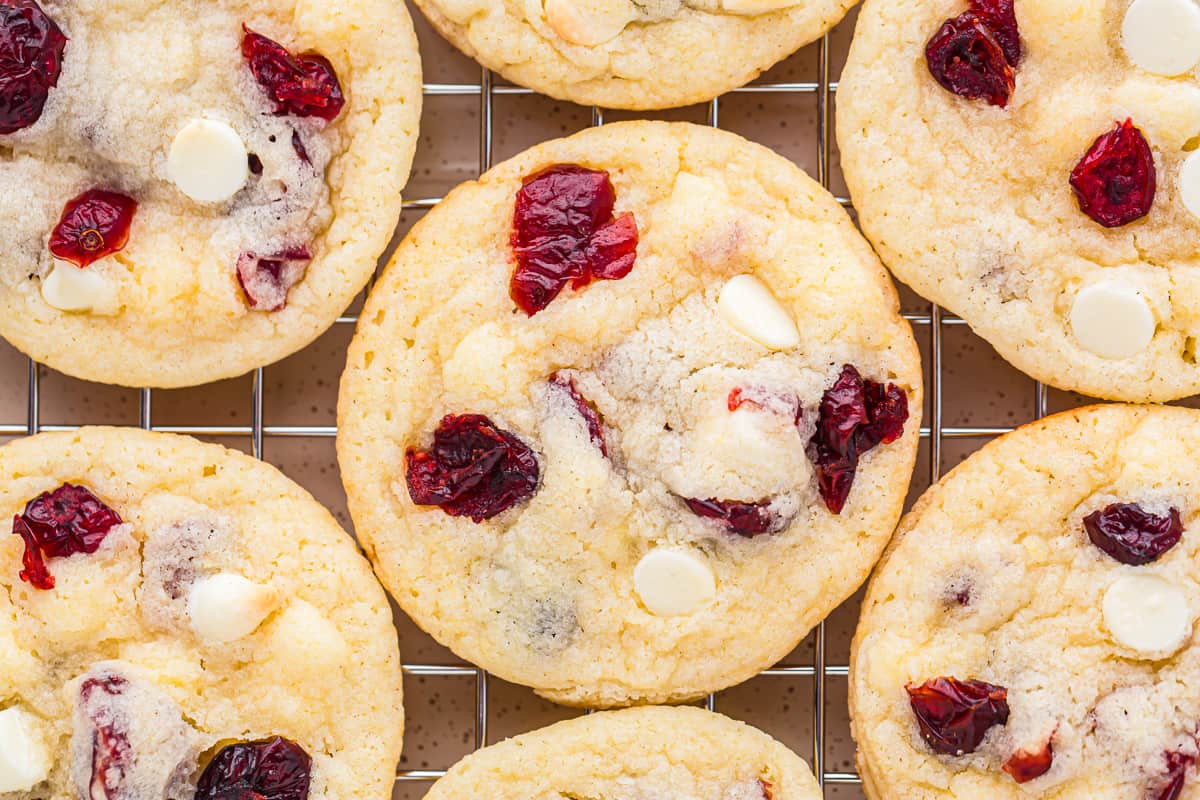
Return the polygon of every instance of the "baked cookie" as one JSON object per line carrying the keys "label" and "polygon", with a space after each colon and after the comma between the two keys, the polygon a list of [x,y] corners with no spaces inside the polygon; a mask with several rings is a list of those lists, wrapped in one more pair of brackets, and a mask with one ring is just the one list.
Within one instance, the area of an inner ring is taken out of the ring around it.
{"label": "baked cookie", "polygon": [[1200,6],[1193,0],[902,0],[900,0],[868,0],[860,14],[857,32],[838,92],[838,135],[846,178],[864,230],[891,271],[923,295],[957,313],[1019,369],[1055,386],[1109,399],[1163,401],[1200,392],[1196,339],[1200,332],[1200,155],[1194,152],[1200,139]]}
{"label": "baked cookie", "polygon": [[1002,437],[968,459],[926,494],[904,521],[870,585],[853,648],[849,695],[860,770],[872,800],[947,800],[951,798],[1174,799],[1200,796],[1196,765],[1200,752],[1200,651],[1193,634],[1200,603],[1200,540],[1195,529],[1200,507],[1200,412],[1191,409],[1099,405],[1060,414]]}
{"label": "baked cookie", "polygon": [[389,0],[355,0],[331,5],[313,0],[217,0],[198,2],[151,0],[0,0],[0,263],[0,334],[38,361],[81,378],[124,385],[165,387],[193,385],[243,373],[298,351],[330,326],[364,285],[393,234],[414,150],[422,94],[415,34],[403,5]]}
{"label": "baked cookie", "polygon": [[570,720],[490,746],[465,758],[432,787],[425,800],[467,800],[484,795],[502,800],[546,800],[550,798],[583,797],[622,800],[675,797],[696,800],[819,800],[822,794],[805,761],[765,733],[721,715],[690,707],[651,707],[598,713]]}
{"label": "baked cookie", "polygon": [[143,800],[159,798],[304,800],[308,798],[378,798],[388,796],[400,754],[403,718],[397,639],[386,597],[355,547],[328,512],[277,470],[240,453],[181,437],[130,429],[86,428],[74,433],[47,433],[0,447],[0,506],[13,518],[11,535],[0,537],[0,793],[7,800]]}
{"label": "baked cookie", "polygon": [[637,122],[608,125],[538,146],[457,189],[410,232],[365,307],[340,390],[338,451],[357,531],[385,584],[416,622],[464,658],[564,704],[610,706],[691,698],[738,683],[781,659],[866,577],[898,519],[915,457],[921,405],[921,373],[911,329],[898,315],[896,294],[880,264],[832,197],[785,159],[732,134],[694,125]]}
{"label": "baked cookie", "polygon": [[553,97],[586,105],[638,110],[677,107],[705,101],[748,83],[765,70],[831,29],[858,0],[502,0],[415,0],[417,4],[442,35],[468,55],[512,81]]}

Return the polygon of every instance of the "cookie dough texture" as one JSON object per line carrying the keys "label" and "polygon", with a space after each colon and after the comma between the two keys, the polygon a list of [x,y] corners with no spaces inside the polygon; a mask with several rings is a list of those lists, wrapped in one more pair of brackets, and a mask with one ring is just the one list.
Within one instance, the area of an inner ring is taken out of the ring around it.
{"label": "cookie dough texture", "polygon": [[599,713],[563,722],[492,746],[465,758],[432,788],[426,800],[464,800],[486,795],[501,800],[546,800],[568,797],[632,800],[651,797],[684,797],[696,800],[816,800],[822,795],[807,765],[798,756],[761,731],[718,714],[689,707],[652,707]]}
{"label": "cookie dough texture", "polygon": [[[370,800],[388,796],[400,754],[403,718],[397,638],[385,595],[353,543],[324,508],[274,468],[233,451],[187,438],[125,429],[86,428],[74,433],[47,433],[0,448],[0,507],[10,521],[29,500],[68,481],[85,485],[121,515],[125,523],[111,530],[97,553],[48,560],[58,587],[43,592],[20,580],[22,545],[19,536],[0,535],[0,707],[17,706],[33,716],[54,763],[48,780],[26,794],[5,795],[9,800],[78,798],[71,770],[72,749],[91,745],[72,736],[74,706],[82,677],[113,671],[135,682],[128,693],[130,724],[143,726],[129,737],[134,749],[129,781],[166,783],[181,754],[193,757],[217,745],[281,735],[297,742],[313,757],[312,797]],[[205,644],[188,627],[185,583],[197,573],[232,572],[277,589],[280,605],[251,635],[229,644]]]}
{"label": "cookie dough texture", "polygon": [[[35,359],[76,377],[124,385],[166,387],[193,385],[238,375],[296,352],[328,328],[366,283],[393,233],[414,151],[421,104],[421,71],[415,35],[404,5],[390,0],[217,0],[213,2],[161,2],[157,0],[45,0],[44,7],[70,37],[60,81],[38,123],[0,142],[0,334]],[[40,290],[54,263],[46,242],[67,201],[96,185],[135,196],[140,205],[126,249],[89,267],[115,292],[95,313],[64,313],[45,303]],[[335,122],[275,116],[244,62],[240,48],[243,23],[298,53],[317,52],[333,62],[348,101]],[[169,179],[167,159],[174,135],[197,117],[231,123],[266,168],[228,203],[204,204],[189,200]],[[257,246],[269,253],[307,242],[315,256],[282,311],[271,313],[249,309],[235,274],[239,253]],[[313,166],[303,166],[292,146],[292,129],[301,134]]]}
{"label": "cookie dough texture", "polygon": [[[608,125],[540,145],[455,190],[411,231],[370,297],[351,347],[339,403],[339,458],[358,535],[394,597],[417,623],[461,656],[560,703],[605,706],[692,698],[743,681],[785,657],[812,627],[855,590],[879,556],[900,514],[916,451],[922,391],[918,353],[885,272],[835,200],[792,163],[732,134],[695,125],[637,122]],[[509,294],[514,201],[524,177],[561,162],[608,171],[616,189],[616,213],[633,212],[641,234],[637,261],[629,277],[565,292],[532,319],[517,310]],[[411,503],[405,480],[405,449],[426,446],[443,415],[484,413],[533,448],[541,465],[542,483],[531,500],[481,524]],[[907,390],[913,414],[900,441],[866,453],[845,512],[834,517],[821,502],[804,446],[814,431],[819,400],[847,362],[874,380],[892,380]],[[688,616],[654,616],[636,597],[634,572],[642,557],[659,545],[691,552],[716,573],[713,603]],[[729,278],[749,272],[764,282],[798,325],[801,342],[785,352],[773,352],[733,331],[717,314],[717,293]],[[711,423],[728,416],[727,395],[737,385],[775,387],[798,396],[803,415],[798,430],[790,415],[765,439],[746,447]],[[745,539],[689,512],[680,496],[754,501],[773,496],[790,523],[780,532]],[[593,444],[573,403],[547,386],[550,375],[566,369],[605,421],[610,459]]]}
{"label": "cookie dough texture", "polygon": [[[799,0],[792,5],[763,11],[729,11],[731,3],[718,0],[444,0],[417,0],[417,4],[441,34],[465,53],[512,81],[557,98],[587,105],[640,110],[682,106],[705,101],[748,83],[768,68],[831,29],[857,0]],[[578,8],[624,6],[619,18],[630,22],[601,44],[586,46],[565,38],[551,23],[556,5]],[[738,3],[748,8],[756,3]]]}
{"label": "cookie dough texture", "polygon": [[[960,315],[1016,367],[1045,382],[1100,398],[1136,401],[1163,401],[1200,392],[1195,336],[1200,335],[1200,219],[1184,209],[1178,175],[1200,132],[1200,86],[1191,73],[1175,78],[1157,77],[1130,64],[1120,41],[1128,0],[1015,0],[1024,49],[1012,101],[1006,110],[955,96],[935,83],[925,63],[924,46],[943,20],[967,10],[960,0],[868,0],[860,13],[856,36],[838,91],[838,135],[844,171],[864,231],[893,273],[916,291]],[[1157,165],[1158,195],[1148,217],[1120,228],[1106,229],[1082,214],[1069,183],[1070,173],[1096,138],[1130,117],[1150,141]],[[1129,358],[1105,358],[1082,347],[1069,322],[1075,297],[1084,288],[1104,282],[1129,287],[1145,299],[1155,319],[1151,344]]]}
{"label": "cookie dough texture", "polygon": [[[1200,678],[1200,651],[1192,638],[1175,654],[1154,661],[1118,644],[1106,628],[1102,599],[1116,581],[1133,576],[1161,577],[1184,592],[1192,621],[1200,608],[1200,538],[1195,534],[1200,492],[1196,477],[1200,448],[1200,412],[1180,407],[1097,406],[1064,413],[1024,427],[984,447],[927,492],[905,519],[870,585],[853,648],[849,696],[860,771],[871,800],[950,800],[954,798],[1042,798],[1107,800],[1148,797],[1166,780],[1166,752],[1196,753],[1195,734],[1200,705],[1194,688]],[[992,729],[976,754],[958,757],[935,756],[920,738],[904,686],[943,675],[1007,686],[1011,715],[1007,726]],[[1181,542],[1152,564],[1126,567],[1091,544],[1082,517],[1116,502],[1137,502],[1158,515],[1177,507],[1185,527]],[[1042,743],[1053,734],[1053,765],[1047,774],[1020,787],[1000,766],[1016,749]],[[1190,770],[1182,797],[1193,797],[1194,772]]]}

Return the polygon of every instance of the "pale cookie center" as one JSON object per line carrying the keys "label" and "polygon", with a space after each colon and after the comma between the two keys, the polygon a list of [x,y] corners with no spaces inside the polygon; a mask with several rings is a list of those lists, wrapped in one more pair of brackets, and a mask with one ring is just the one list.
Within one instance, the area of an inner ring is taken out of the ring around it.
{"label": "pale cookie center", "polygon": [[182,193],[199,202],[210,203],[223,202],[231,198],[243,188],[249,176],[248,152],[240,136],[229,124],[217,120],[194,119],[175,135],[169,154],[167,165],[168,175]]}
{"label": "pale cookie center", "polygon": [[1192,621],[1185,593],[1178,587],[1157,576],[1122,576],[1108,588],[1103,599],[1103,612],[1105,623],[1114,640],[1148,658],[1160,658],[1172,655],[1191,637]]}
{"label": "pale cookie center", "polygon": [[52,764],[45,742],[37,729],[38,719],[15,706],[0,711],[0,793],[29,791],[48,777]]}
{"label": "pale cookie center", "polygon": [[1154,337],[1156,321],[1147,301],[1135,289],[1118,282],[1108,281],[1091,285],[1081,290],[1076,297],[1070,315],[1070,324],[1075,337],[1084,349],[1103,358],[1115,360],[1130,358],[1144,351]]}
{"label": "pale cookie center", "polygon": [[1132,64],[1149,72],[1165,76],[1175,76],[1187,72],[1200,62],[1200,7],[1195,0],[1134,0],[1125,14],[1121,42]]}
{"label": "pale cookie center", "polygon": [[617,37],[638,16],[636,8],[630,0],[545,0],[544,11],[548,24],[561,38],[573,44],[590,47],[602,45]]}
{"label": "pale cookie center", "polygon": [[279,595],[273,587],[257,584],[239,575],[228,573],[219,574],[198,580],[192,587],[188,602],[188,611],[192,628],[202,640],[214,643],[227,643],[249,636],[278,607]]}
{"label": "pale cookie center", "polygon": [[753,275],[739,275],[729,280],[721,290],[717,305],[718,314],[732,329],[771,350],[789,350],[799,345],[800,337],[795,321],[790,313],[776,298],[765,284]]}
{"label": "pale cookie center", "polygon": [[715,598],[716,580],[711,567],[703,556],[692,551],[668,547],[658,547],[648,553],[641,559],[634,572],[634,588],[646,609],[654,615],[668,617],[689,615],[711,604]]}

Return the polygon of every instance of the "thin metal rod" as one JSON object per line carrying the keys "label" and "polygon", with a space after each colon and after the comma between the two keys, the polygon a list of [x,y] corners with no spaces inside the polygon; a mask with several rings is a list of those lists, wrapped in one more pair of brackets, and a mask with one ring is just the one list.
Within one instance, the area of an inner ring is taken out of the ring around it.
{"label": "thin metal rod", "polygon": [[12,432],[18,434],[23,432],[29,435],[34,435],[40,431],[40,388],[39,365],[32,359],[28,360],[28,387],[27,410],[27,420],[23,430],[18,425],[18,429]]}
{"label": "thin metal rod", "polygon": [[264,405],[264,369],[260,367],[255,370],[252,388],[252,446],[254,458],[262,459],[264,451],[263,447],[264,441],[263,409]]}
{"label": "thin metal rod", "polygon": [[943,430],[942,405],[942,309],[934,304],[931,314],[931,358],[932,362],[930,380],[931,417],[928,435],[930,443],[930,483],[935,483],[940,479],[941,471]]}
{"label": "thin metal rod", "polygon": [[139,425],[143,430],[153,430],[152,419],[152,390],[148,388],[144,388],[139,391]]}

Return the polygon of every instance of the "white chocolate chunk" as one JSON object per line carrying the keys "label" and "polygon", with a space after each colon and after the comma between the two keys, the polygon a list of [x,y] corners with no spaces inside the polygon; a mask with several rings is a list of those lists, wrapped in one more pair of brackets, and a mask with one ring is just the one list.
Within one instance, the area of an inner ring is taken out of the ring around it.
{"label": "white chocolate chunk", "polygon": [[273,587],[257,584],[239,575],[228,573],[221,573],[199,580],[194,584],[189,595],[188,610],[192,628],[202,640],[214,643],[226,643],[238,640],[253,633],[278,605],[278,594]]}
{"label": "white chocolate chunk", "polygon": [[615,38],[637,17],[636,8],[630,0],[545,0],[544,9],[548,24],[561,38],[573,44],[590,47],[599,46]]}
{"label": "white chocolate chunk", "polygon": [[37,718],[15,707],[11,707],[0,711],[0,793],[29,791],[48,777],[53,763],[44,740],[37,728]]}
{"label": "white chocolate chunk", "polygon": [[1200,151],[1195,151],[1185,161],[1180,172],[1180,192],[1183,205],[1193,215],[1200,218]]}
{"label": "white chocolate chunk", "polygon": [[735,330],[767,348],[775,350],[786,350],[798,346],[800,342],[799,332],[792,316],[780,303],[765,284],[753,275],[739,275],[729,280],[721,290],[717,305],[718,312],[722,319]]}
{"label": "white chocolate chunk", "polygon": [[666,547],[658,547],[648,553],[641,559],[634,572],[634,588],[646,609],[656,616],[668,617],[689,615],[711,604],[715,598],[716,582],[712,569],[703,557],[691,551]]}
{"label": "white chocolate chunk", "polygon": [[1107,281],[1087,286],[1079,292],[1075,299],[1070,315],[1070,324],[1075,337],[1084,349],[1103,358],[1115,360],[1130,358],[1144,351],[1153,338],[1156,326],[1155,318],[1146,300],[1133,288],[1119,282]]}
{"label": "white chocolate chunk", "polygon": [[1192,621],[1185,593],[1177,586],[1153,575],[1128,575],[1120,578],[1109,587],[1103,599],[1103,614],[1106,625],[1114,640],[1120,644],[1152,658],[1166,657],[1177,651],[1191,637]]}
{"label": "white chocolate chunk", "polygon": [[234,196],[245,184],[249,176],[248,155],[244,142],[231,126],[221,121],[202,119],[194,119],[175,135],[168,157],[167,168],[169,177],[184,194],[197,201],[210,203],[223,202]]}
{"label": "white chocolate chunk", "polygon": [[752,15],[783,9],[798,5],[801,0],[723,0],[722,6],[728,13]]}
{"label": "white chocolate chunk", "polygon": [[88,312],[109,313],[116,302],[115,289],[107,278],[93,266],[81,268],[69,263],[56,260],[51,272],[42,280],[41,293],[46,303],[57,310],[68,312]]}
{"label": "white chocolate chunk", "polygon": [[1200,7],[1195,0],[1133,0],[1124,17],[1122,43],[1131,62],[1138,67],[1152,73],[1165,76],[1175,76],[1187,72],[1200,62]]}

